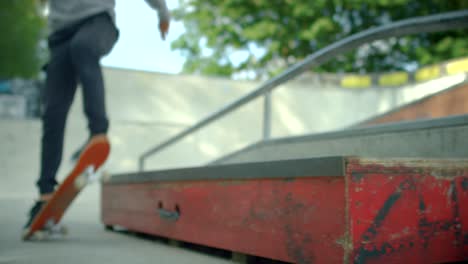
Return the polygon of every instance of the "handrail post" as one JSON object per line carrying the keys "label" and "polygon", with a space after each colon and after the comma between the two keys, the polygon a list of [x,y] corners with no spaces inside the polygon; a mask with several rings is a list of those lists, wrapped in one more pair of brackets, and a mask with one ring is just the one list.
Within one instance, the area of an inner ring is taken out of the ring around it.
{"label": "handrail post", "polygon": [[263,140],[267,140],[270,138],[271,134],[271,91],[267,91],[264,95],[264,102],[263,121]]}
{"label": "handrail post", "polygon": [[141,156],[139,159],[139,172],[142,172],[144,169],[144,164],[145,156]]}

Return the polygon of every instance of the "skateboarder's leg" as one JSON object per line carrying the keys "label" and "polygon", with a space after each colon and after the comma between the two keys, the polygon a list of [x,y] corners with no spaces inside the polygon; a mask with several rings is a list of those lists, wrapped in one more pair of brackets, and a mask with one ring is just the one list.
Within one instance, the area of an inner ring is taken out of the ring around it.
{"label": "skateboarder's leg", "polygon": [[65,126],[68,112],[72,103],[76,89],[77,83],[69,51],[69,41],[50,47],[51,53],[51,59],[47,68],[47,75],[45,93],[44,92],[45,107],[43,117],[43,128],[41,158],[41,168],[40,177],[37,183],[42,198],[46,199],[48,194],[52,193],[57,183],[55,177],[61,161],[62,156]]}
{"label": "skateboarder's leg", "polygon": [[105,98],[104,83],[100,65],[100,58],[111,50],[118,37],[118,32],[108,14],[101,14],[90,19],[82,25],[71,41],[70,46],[70,52],[75,71],[82,85],[83,95],[84,111],[87,117],[90,136],[107,133],[109,124],[106,112],[105,103]]}

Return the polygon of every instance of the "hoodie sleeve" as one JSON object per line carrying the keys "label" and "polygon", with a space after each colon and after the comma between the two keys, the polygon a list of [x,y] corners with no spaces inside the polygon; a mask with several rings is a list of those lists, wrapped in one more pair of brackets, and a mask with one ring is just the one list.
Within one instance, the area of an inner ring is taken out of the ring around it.
{"label": "hoodie sleeve", "polygon": [[158,12],[159,20],[162,21],[169,21],[170,19],[170,13],[167,7],[166,2],[165,0],[145,0],[150,6]]}

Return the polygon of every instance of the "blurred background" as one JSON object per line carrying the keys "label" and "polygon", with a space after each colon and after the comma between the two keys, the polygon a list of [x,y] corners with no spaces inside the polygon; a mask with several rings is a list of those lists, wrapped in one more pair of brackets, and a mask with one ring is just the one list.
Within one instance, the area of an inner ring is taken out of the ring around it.
{"label": "blurred background", "polygon": [[[112,125],[110,134],[115,150],[108,166],[114,172],[137,170],[137,157],[149,148],[169,138],[252,91],[310,55],[356,33],[404,19],[468,9],[468,2],[463,0],[388,1],[384,0],[334,1],[295,1],[237,0],[215,1],[191,0],[167,0],[172,16],[168,39],[162,41],[159,36],[157,14],[143,1],[116,0],[116,21],[121,35],[112,52],[102,60],[107,92],[107,101]],[[467,113],[463,102],[467,87],[457,88],[458,93],[436,109],[429,108],[384,121],[378,117],[407,105],[465,83],[468,69],[468,32],[466,28],[433,33],[423,33],[372,41],[332,59],[283,84],[269,95],[269,108],[270,128],[266,136],[264,129],[265,98],[261,97],[188,136],[172,147],[151,158],[149,168],[156,168],[201,165],[264,139],[287,137],[340,130],[358,125],[444,116]],[[16,0],[0,2],[0,57],[0,115],[1,139],[18,137],[18,131],[29,131],[34,143],[40,139],[41,92],[44,87],[45,74],[40,69],[47,61],[47,1]],[[65,156],[75,150],[87,136],[86,122],[82,113],[81,96],[78,92],[68,123]],[[32,173],[37,170],[38,151],[26,153],[35,165]],[[19,153],[19,147],[10,140],[12,151]],[[33,143],[27,146],[39,150],[39,144]]]}

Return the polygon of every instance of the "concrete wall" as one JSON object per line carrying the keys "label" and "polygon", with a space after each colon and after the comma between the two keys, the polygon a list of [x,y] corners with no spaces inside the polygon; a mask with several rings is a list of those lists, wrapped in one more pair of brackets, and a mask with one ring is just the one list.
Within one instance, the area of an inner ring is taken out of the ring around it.
{"label": "concrete wall", "polygon": [[445,89],[464,80],[464,75],[457,75],[424,83],[396,88],[373,88],[358,90],[353,90],[336,87],[309,87],[307,79],[299,80],[292,82],[283,88],[274,92],[273,106],[274,110],[273,116],[274,120],[273,137],[281,137],[337,130],[347,127],[374,116]]}
{"label": "concrete wall", "polygon": [[[171,75],[105,68],[104,72],[107,89],[107,103],[111,124],[110,135],[113,147],[111,158],[106,166],[111,173],[136,171],[138,156],[156,144],[165,140],[231,102],[251,91],[260,84],[256,82],[235,81],[224,79],[182,75]],[[455,75],[438,80],[401,88],[344,89],[312,76],[303,76],[274,91],[273,96],[272,133],[273,137],[281,137],[307,134],[340,129],[397,106],[441,90],[463,80],[464,75]],[[147,169],[193,166],[205,164],[215,159],[243,148],[260,140],[262,135],[263,99],[259,98],[215,123],[193,134],[166,150],[148,159]],[[0,137],[2,141],[9,137],[10,152],[0,151],[9,173],[15,178],[15,168],[7,164],[22,164],[27,160],[33,174],[37,174],[38,168],[40,133],[40,122],[36,120],[0,120]],[[86,123],[82,110],[80,91],[72,107],[67,126],[64,160],[68,160],[72,152],[87,139]],[[69,168],[70,162],[64,162],[60,174],[65,173]],[[20,145],[27,141],[28,145]],[[11,159],[17,160],[10,163]]]}
{"label": "concrete wall", "polygon": [[[112,167],[119,171],[136,171],[138,156],[150,148],[244,95],[256,88],[261,83],[246,81],[235,81],[224,79],[182,75],[168,75],[107,68],[105,74],[108,90],[108,106],[112,124],[111,135],[114,141],[114,163]],[[349,126],[390,109],[439,91],[464,80],[464,75],[455,75],[424,83],[398,88],[345,89],[330,81],[313,75],[306,75],[292,81],[274,91],[272,95],[272,137],[283,137],[337,130]],[[200,130],[158,154],[149,158],[147,162],[147,169],[201,165],[262,140],[263,99],[260,98]]]}

